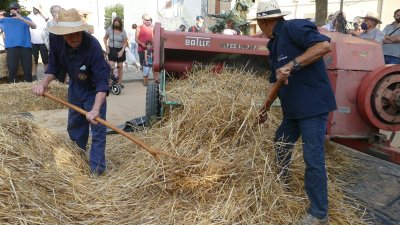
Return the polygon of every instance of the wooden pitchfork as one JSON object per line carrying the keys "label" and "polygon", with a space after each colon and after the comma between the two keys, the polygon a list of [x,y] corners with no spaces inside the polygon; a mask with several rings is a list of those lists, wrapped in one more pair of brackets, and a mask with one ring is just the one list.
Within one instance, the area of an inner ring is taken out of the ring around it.
{"label": "wooden pitchfork", "polygon": [[[101,124],[105,126],[126,137],[133,142],[143,148],[148,152],[158,161],[159,161],[159,159],[158,155],[162,155],[167,156],[174,159],[182,161],[194,161],[198,162],[199,160],[182,157],[169,153],[153,149],[149,146],[140,140],[121,129],[98,117],[94,120]],[[43,95],[72,109],[76,111],[85,116],[88,112],[74,105],[44,91]]]}
{"label": "wooden pitchfork", "polygon": [[259,119],[256,123],[261,124],[265,122],[268,111],[269,111],[272,104],[276,99],[278,94],[279,89],[284,85],[285,81],[286,80],[280,79],[273,85],[267,99],[266,99],[264,104],[263,107],[260,112]]}

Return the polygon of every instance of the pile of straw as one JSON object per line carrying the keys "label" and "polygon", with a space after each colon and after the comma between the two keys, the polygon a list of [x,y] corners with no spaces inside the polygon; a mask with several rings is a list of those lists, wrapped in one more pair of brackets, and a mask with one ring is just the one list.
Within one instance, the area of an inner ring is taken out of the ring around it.
{"label": "pile of straw", "polygon": [[[293,180],[290,185],[291,191],[285,191],[275,173],[272,137],[281,115],[278,109],[270,113],[268,121],[261,126],[255,124],[258,112],[258,104],[262,102],[267,85],[266,78],[224,70],[218,77],[203,70],[185,80],[174,82],[168,95],[183,103],[183,107],[170,109],[168,116],[151,129],[135,135],[155,148],[199,161],[176,161],[163,156],[159,162],[126,138],[116,135],[108,137],[107,148],[108,172],[99,178],[91,176],[87,168],[87,160],[66,136],[59,136],[24,119],[14,117],[0,118],[0,223],[78,224],[292,224],[304,213],[307,206],[307,199],[303,190],[303,166],[299,145],[296,146],[292,170]],[[332,224],[363,224],[363,220],[357,213],[357,206],[348,204],[334,175],[345,172],[345,158],[330,145],[327,154],[329,181],[330,220]]]}
{"label": "pile of straw", "polygon": [[[32,91],[32,87],[37,83],[16,83],[14,84],[4,84],[0,85],[0,114],[26,112],[44,110],[61,109],[66,107],[58,103],[44,98],[36,95]],[[52,82],[49,87],[50,92],[62,99],[65,100],[67,99],[67,86],[58,82]]]}

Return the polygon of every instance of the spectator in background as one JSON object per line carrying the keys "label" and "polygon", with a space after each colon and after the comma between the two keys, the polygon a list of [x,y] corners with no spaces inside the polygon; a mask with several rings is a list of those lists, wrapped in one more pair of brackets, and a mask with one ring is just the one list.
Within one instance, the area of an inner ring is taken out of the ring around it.
{"label": "spectator in background", "polygon": [[118,79],[117,83],[121,88],[125,87],[122,85],[123,69],[123,64],[126,59],[125,49],[128,45],[126,32],[123,28],[123,24],[121,18],[117,16],[113,19],[112,26],[107,29],[103,40],[106,47],[106,52],[108,55],[108,59],[110,63],[111,68],[115,68],[115,63],[117,63],[118,73]]}
{"label": "spectator in background", "polygon": [[143,24],[136,29],[135,37],[136,42],[138,45],[138,53],[140,60],[140,65],[143,66],[144,64],[144,52],[146,48],[146,44],[145,46],[146,41],[153,41],[153,29],[150,16],[147,14],[142,15],[142,20]]}
{"label": "spectator in background", "polygon": [[181,24],[177,30],[175,31],[180,32],[186,32],[186,26],[182,24]]}
{"label": "spectator in background", "polygon": [[[49,37],[54,35],[56,34],[49,33],[49,29],[57,24],[58,18],[58,13],[62,8],[62,7],[58,5],[54,5],[50,7],[50,14],[52,15],[52,19],[47,22],[46,33],[46,35],[44,39],[46,46],[50,52],[49,40]],[[66,70],[61,68],[58,74],[55,74],[57,80],[62,83],[67,83],[68,78]]]}
{"label": "spectator in background", "polygon": [[[0,51],[1,51],[5,50],[4,43],[4,34],[3,29],[4,29],[2,24],[0,24]],[[4,10],[0,10],[0,19],[4,18],[5,12]]]}
{"label": "spectator in background", "polygon": [[327,23],[320,28],[328,29],[326,30],[333,32],[331,31],[335,31],[334,28],[333,24],[334,14],[330,14],[327,19]]}
{"label": "spectator in background", "polygon": [[335,13],[330,15],[328,18],[328,23],[321,27],[325,29],[326,29],[331,32],[338,32],[346,34],[347,32],[347,23],[346,18],[344,13],[340,11],[336,11]]}
{"label": "spectator in background", "polygon": [[196,21],[195,25],[191,26],[188,30],[188,32],[196,32],[205,33],[206,31],[204,24],[204,20],[202,16],[198,16],[196,17]]}
{"label": "spectator in background", "polygon": [[[129,50],[130,50],[129,54],[131,54],[132,60],[133,61],[128,63],[135,66],[138,70],[140,68],[139,61],[138,48],[138,44],[136,43],[136,39],[135,35],[137,27],[137,24],[132,24],[131,28],[133,29],[129,32],[128,31],[128,36]],[[127,57],[127,61],[128,61],[128,55]],[[127,63],[129,62],[125,62]]]}
{"label": "spectator in background", "polygon": [[338,32],[345,34],[347,34],[347,22],[346,17],[344,13],[345,12],[337,11],[339,12],[335,13],[333,20],[333,26],[335,31]]}
{"label": "spectator in background", "polygon": [[30,33],[29,28],[36,29],[36,24],[28,17],[20,15],[21,11],[20,6],[17,2],[13,2],[9,4],[10,12],[10,17],[5,17],[0,20],[0,25],[2,25],[4,29],[5,37],[5,46],[7,53],[7,64],[9,72],[9,83],[15,83],[17,80],[17,72],[19,61],[21,61],[23,72],[24,70],[24,80],[27,82],[32,82],[32,49]]}
{"label": "spectator in background", "polygon": [[153,59],[153,51],[152,42],[150,41],[146,41],[145,44],[146,44],[145,55],[145,61],[143,67],[143,85],[146,86],[147,86],[148,82],[148,78],[152,71]]}
{"label": "spectator in background", "polygon": [[40,54],[44,68],[44,72],[47,68],[48,64],[48,49],[45,44],[46,30],[48,18],[43,15],[43,11],[41,5],[37,5],[33,7],[31,14],[27,16],[37,25],[36,29],[30,29],[31,40],[32,46],[32,53],[34,60],[32,67],[32,79],[37,81],[37,70],[39,54]]}
{"label": "spectator in background", "polygon": [[378,14],[373,12],[368,12],[366,16],[365,17],[361,17],[364,21],[361,25],[361,29],[364,31],[360,33],[355,32],[351,32],[352,35],[357,36],[363,39],[371,41],[377,43],[382,44],[383,38],[384,40],[384,35],[380,30],[376,28],[377,25],[382,23],[378,18]]}
{"label": "spectator in background", "polygon": [[395,21],[392,23],[386,26],[383,30],[384,36],[385,34],[383,41],[383,50],[386,64],[400,64],[400,9],[396,9],[394,13],[394,17]]}
{"label": "spectator in background", "polygon": [[357,16],[353,19],[352,25],[353,27],[353,29],[348,30],[348,34],[349,33],[354,36],[356,35],[352,34],[352,32],[354,32],[360,34],[362,32],[361,25],[362,21],[361,17]]}
{"label": "spectator in background", "polygon": [[49,28],[57,24],[58,13],[61,8],[62,7],[58,5],[54,5],[50,7],[50,13],[52,17],[52,19],[50,20],[48,20],[46,27],[46,34],[44,40],[45,44],[47,48],[48,50],[49,48],[49,37],[50,33],[48,32]]}
{"label": "spectator in background", "polygon": [[222,33],[226,35],[237,35],[238,33],[234,28],[234,23],[232,19],[228,19],[226,22],[226,26]]}

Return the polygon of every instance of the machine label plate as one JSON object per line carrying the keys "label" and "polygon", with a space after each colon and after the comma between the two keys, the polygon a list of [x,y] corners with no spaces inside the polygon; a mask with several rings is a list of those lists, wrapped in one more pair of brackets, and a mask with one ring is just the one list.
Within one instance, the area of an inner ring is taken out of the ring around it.
{"label": "machine label plate", "polygon": [[255,45],[242,44],[234,43],[223,43],[219,46],[222,48],[235,49],[245,50],[254,51],[257,49],[257,46]]}
{"label": "machine label plate", "polygon": [[211,38],[199,37],[190,36],[186,36],[185,43],[186,46],[193,46],[204,47],[208,47],[210,46]]}

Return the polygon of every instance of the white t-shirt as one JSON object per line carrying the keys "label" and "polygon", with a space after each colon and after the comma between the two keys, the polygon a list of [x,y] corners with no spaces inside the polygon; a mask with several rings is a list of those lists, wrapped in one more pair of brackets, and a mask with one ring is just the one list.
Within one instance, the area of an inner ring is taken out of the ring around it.
{"label": "white t-shirt", "polygon": [[137,43],[136,42],[135,38],[136,32],[136,30],[134,30],[130,29],[127,33],[128,33],[128,40],[129,44]]}
{"label": "white t-shirt", "polygon": [[31,38],[31,42],[34,44],[44,44],[45,42],[43,36],[46,30],[47,23],[45,19],[39,14],[35,15],[32,12],[31,14],[27,16],[37,25],[36,29],[30,29]]}

